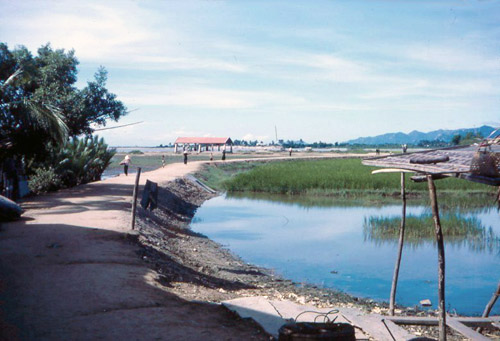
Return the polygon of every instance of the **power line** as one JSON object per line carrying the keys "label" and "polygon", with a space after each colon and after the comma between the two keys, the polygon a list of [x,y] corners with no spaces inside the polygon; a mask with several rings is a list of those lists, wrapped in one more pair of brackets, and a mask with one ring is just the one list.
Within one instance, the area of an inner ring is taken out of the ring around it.
{"label": "power line", "polygon": [[128,124],[112,127],[101,128],[99,129],[94,129],[94,131],[100,131],[114,129],[120,128],[133,125],[139,124],[145,122],[143,121],[138,121],[140,122],[136,122]]}

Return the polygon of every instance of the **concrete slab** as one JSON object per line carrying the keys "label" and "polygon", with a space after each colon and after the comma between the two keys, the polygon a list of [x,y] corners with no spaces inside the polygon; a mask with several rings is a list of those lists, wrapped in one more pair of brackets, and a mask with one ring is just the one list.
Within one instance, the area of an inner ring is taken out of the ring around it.
{"label": "concrete slab", "polygon": [[[265,297],[244,297],[222,302],[223,306],[236,313],[243,318],[251,318],[263,327],[264,331],[277,338],[279,334],[279,328],[284,324],[295,320],[298,322],[326,322],[326,317],[331,321],[351,323],[339,313],[337,309],[327,308],[317,308],[313,306],[305,305],[300,305],[290,301],[284,301],[270,300]],[[368,339],[368,336],[360,330],[356,328],[356,340]],[[355,313],[363,314],[360,310]]]}
{"label": "concrete slab", "polygon": [[275,337],[278,337],[278,330],[286,322],[269,302],[266,297],[245,297],[226,301],[222,301],[222,305],[232,311],[237,313],[241,318],[251,318],[259,324],[266,332]]}

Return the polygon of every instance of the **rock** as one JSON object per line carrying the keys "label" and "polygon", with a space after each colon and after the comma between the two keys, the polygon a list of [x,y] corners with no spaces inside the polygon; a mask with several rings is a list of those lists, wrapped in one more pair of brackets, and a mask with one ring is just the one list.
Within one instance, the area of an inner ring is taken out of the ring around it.
{"label": "rock", "polygon": [[429,299],[425,299],[423,300],[422,300],[418,303],[421,303],[419,304],[425,307],[433,306],[432,305],[432,304],[430,300]]}
{"label": "rock", "polygon": [[22,208],[16,203],[13,201],[5,197],[0,195],[0,221],[10,221],[19,219],[21,215],[23,212]]}

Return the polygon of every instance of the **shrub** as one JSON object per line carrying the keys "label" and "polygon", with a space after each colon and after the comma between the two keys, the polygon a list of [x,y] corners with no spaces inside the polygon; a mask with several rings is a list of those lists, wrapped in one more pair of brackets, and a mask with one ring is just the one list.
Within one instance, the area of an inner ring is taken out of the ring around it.
{"label": "shrub", "polygon": [[62,187],[62,182],[60,177],[52,167],[48,168],[39,168],[35,169],[34,173],[31,177],[28,183],[28,187],[33,193],[38,194],[54,191]]}
{"label": "shrub", "polygon": [[41,193],[61,188],[70,187],[94,181],[100,180],[103,172],[110,163],[112,158],[115,154],[115,150],[109,150],[107,145],[102,138],[100,139],[97,137],[87,137],[82,139],[74,138],[70,140],[61,148],[52,147],[49,156],[41,163],[31,165],[32,174],[30,182],[34,182],[32,191],[36,193]]}
{"label": "shrub", "polygon": [[67,143],[64,147],[57,155],[55,160],[56,168],[62,179],[64,186],[69,187],[100,180],[103,172],[110,163],[112,158],[115,154],[115,150],[109,150],[107,145],[102,138],[100,139],[97,137],[87,137],[83,139],[74,138]]}

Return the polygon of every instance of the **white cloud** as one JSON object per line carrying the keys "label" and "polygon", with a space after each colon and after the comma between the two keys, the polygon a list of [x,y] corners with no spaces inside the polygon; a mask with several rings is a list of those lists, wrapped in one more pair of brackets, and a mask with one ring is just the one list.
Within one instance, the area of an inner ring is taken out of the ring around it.
{"label": "white cloud", "polygon": [[286,64],[301,66],[319,70],[321,73],[313,75],[316,79],[320,78],[338,82],[353,82],[366,80],[370,75],[370,69],[361,63],[336,56],[323,54],[309,54],[299,53],[292,57],[283,57],[280,61]]}
{"label": "white cloud", "polygon": [[26,45],[32,52],[45,43],[50,42],[54,48],[74,49],[80,61],[109,64],[114,67],[141,70],[198,70],[203,69],[233,72],[245,72],[246,68],[223,54],[208,56],[199,53],[196,47],[201,37],[197,39],[165,24],[166,19],[153,11],[142,7],[140,3],[128,1],[98,3],[86,1],[84,2],[50,2],[33,9],[18,7],[14,7],[15,15],[0,14],[2,26],[11,28],[4,34],[4,40]]}
{"label": "white cloud", "polygon": [[497,73],[500,71],[500,59],[498,55],[490,56],[471,46],[467,49],[448,46],[433,46],[417,44],[408,48],[404,53],[407,58],[423,63],[431,67],[443,70],[472,71],[489,71]]}
{"label": "white cloud", "polygon": [[160,85],[152,84],[145,86],[146,85],[129,86],[118,91],[120,99],[128,105],[159,105],[198,108],[215,109],[249,109],[267,106],[268,107],[296,105],[302,105],[307,102],[304,98],[283,93],[276,92],[226,89],[206,87],[175,87],[167,85]]}
{"label": "white cloud", "polygon": [[252,141],[256,141],[254,140],[261,141],[267,141],[269,138],[269,136],[265,135],[255,135],[251,133],[246,133],[242,138],[243,140]]}

